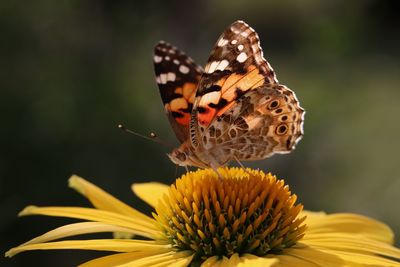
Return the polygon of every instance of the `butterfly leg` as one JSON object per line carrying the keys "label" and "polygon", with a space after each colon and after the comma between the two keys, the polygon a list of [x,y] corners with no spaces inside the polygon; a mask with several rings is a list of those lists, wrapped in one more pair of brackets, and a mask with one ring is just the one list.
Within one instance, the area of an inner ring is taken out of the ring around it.
{"label": "butterfly leg", "polygon": [[223,180],[223,177],[218,170],[218,166],[217,168],[218,165],[210,164],[210,166],[213,170],[218,176],[219,180]]}

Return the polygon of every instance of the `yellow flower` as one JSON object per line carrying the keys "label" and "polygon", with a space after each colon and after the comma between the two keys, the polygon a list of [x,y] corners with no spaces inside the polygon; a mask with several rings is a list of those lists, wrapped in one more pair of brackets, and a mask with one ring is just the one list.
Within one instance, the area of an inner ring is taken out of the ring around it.
{"label": "yellow flower", "polygon": [[[155,209],[154,219],[123,203],[89,182],[75,175],[69,179],[70,186],[90,200],[95,208],[69,207],[44,207],[28,206],[19,215],[42,215],[68,217],[87,221],[63,226],[37,237],[6,252],[6,256],[10,257],[22,251],[52,249],[83,249],[109,251],[117,253],[85,262],[82,266],[301,266],[400,266],[400,250],[392,246],[393,234],[389,227],[382,223],[363,216],[352,214],[330,214],[302,211],[302,204],[296,204],[297,197],[289,191],[289,187],[272,175],[250,169],[222,168],[218,170],[224,179],[220,179],[213,170],[200,170],[185,174],[169,187],[159,183],[134,184],[132,188],[136,194]],[[123,233],[141,238],[119,239],[69,240],[53,241],[76,235],[99,232]]]}

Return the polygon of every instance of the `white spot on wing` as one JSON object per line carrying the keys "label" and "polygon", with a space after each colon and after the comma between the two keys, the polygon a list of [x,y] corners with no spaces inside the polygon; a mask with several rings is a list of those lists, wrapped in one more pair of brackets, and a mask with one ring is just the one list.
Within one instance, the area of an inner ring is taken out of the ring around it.
{"label": "white spot on wing", "polygon": [[176,77],[176,74],[172,72],[169,72],[167,75],[167,81],[175,81]]}
{"label": "white spot on wing", "polygon": [[217,70],[223,71],[229,65],[229,61],[224,59],[225,60],[219,61],[214,61],[210,64],[208,68],[207,73],[212,73]]}
{"label": "white spot on wing", "polygon": [[216,69],[218,70],[222,70],[221,71],[225,70],[225,68],[229,65],[229,61],[227,60],[223,60],[221,61],[220,61]]}
{"label": "white spot on wing", "polygon": [[190,69],[186,66],[185,65],[181,65],[179,68],[179,71],[184,74],[185,74],[189,73]]}
{"label": "white spot on wing", "polygon": [[238,41],[234,39],[234,40],[231,41],[231,44],[235,45]]}
{"label": "white spot on wing", "polygon": [[160,63],[162,61],[162,57],[155,55],[154,58],[153,57],[155,63]]}
{"label": "white spot on wing", "polygon": [[209,67],[205,69],[207,69],[207,73],[211,73],[214,72],[219,63],[219,61],[213,61],[210,65],[206,65]]}
{"label": "white spot on wing", "polygon": [[238,48],[239,51],[242,51],[244,47],[243,45],[239,45]]}
{"label": "white spot on wing", "polygon": [[246,61],[247,57],[247,54],[243,52],[241,53],[237,56],[236,60],[241,63],[245,61]]}
{"label": "white spot on wing", "polygon": [[167,74],[163,73],[161,75],[160,73],[159,79],[160,77],[160,82],[158,83],[162,84],[166,84],[167,82]]}
{"label": "white spot on wing", "polygon": [[202,96],[201,100],[200,98],[199,106],[203,106],[203,107],[211,103],[217,104],[219,101],[221,96],[221,92],[217,91],[212,91],[214,92],[210,92]]}
{"label": "white spot on wing", "polygon": [[170,59],[169,55],[168,57],[167,55],[165,58],[166,61],[169,61]]}
{"label": "white spot on wing", "polygon": [[174,59],[173,62],[174,64],[179,65],[180,62],[176,59]]}
{"label": "white spot on wing", "polygon": [[159,75],[161,76],[156,77],[156,82],[160,84],[165,84],[169,81],[174,82],[176,78],[176,74],[172,72],[168,72],[170,73],[163,73]]}

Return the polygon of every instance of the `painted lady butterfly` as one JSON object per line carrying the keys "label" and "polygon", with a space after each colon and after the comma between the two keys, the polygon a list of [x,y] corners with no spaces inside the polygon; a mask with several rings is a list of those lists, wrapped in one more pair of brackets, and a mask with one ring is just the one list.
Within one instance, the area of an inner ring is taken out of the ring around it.
{"label": "painted lady butterfly", "polygon": [[271,66],[264,58],[257,33],[243,21],[236,21],[225,30],[218,40],[204,69],[175,47],[163,41],[159,42],[155,47],[154,64],[156,79],[167,115],[177,137],[182,144],[168,155],[173,162],[182,166],[195,166],[203,168],[210,167],[215,169],[233,160],[239,161],[264,159],[276,153],[288,153],[293,150],[303,134],[304,109],[300,107],[294,92],[279,83]]}

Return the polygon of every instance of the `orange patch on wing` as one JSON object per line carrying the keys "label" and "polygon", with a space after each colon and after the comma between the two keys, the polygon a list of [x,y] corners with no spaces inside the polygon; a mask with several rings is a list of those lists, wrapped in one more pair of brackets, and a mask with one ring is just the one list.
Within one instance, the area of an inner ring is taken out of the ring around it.
{"label": "orange patch on wing", "polygon": [[251,65],[248,69],[249,72],[245,74],[245,76],[235,85],[238,87],[242,90],[245,91],[249,90],[249,89],[257,87],[263,84],[265,79],[263,75],[259,73],[259,70]]}
{"label": "orange patch on wing", "polygon": [[187,99],[181,98],[175,98],[177,99],[173,99],[169,104],[170,110],[174,112],[178,112],[181,109],[186,109],[188,108],[188,104],[186,100]]}
{"label": "orange patch on wing", "polygon": [[197,84],[193,83],[185,83],[182,87],[182,92],[183,96],[189,103],[193,103],[194,102],[195,94],[197,88]]}
{"label": "orange patch on wing", "polygon": [[189,125],[190,121],[190,115],[189,113],[180,112],[178,112],[184,116],[182,117],[178,117],[174,119],[180,124],[183,125]]}
{"label": "orange patch on wing", "polygon": [[227,90],[231,89],[231,87],[235,84],[242,78],[243,78],[243,74],[231,74],[225,81],[221,90],[223,94],[225,94]]}
{"label": "orange patch on wing", "polygon": [[197,117],[200,125],[208,126],[214,117],[217,112],[217,110],[216,109],[207,107],[203,113],[198,113]]}
{"label": "orange patch on wing", "polygon": [[173,91],[177,94],[182,94],[182,87],[178,87]]}
{"label": "orange patch on wing", "polygon": [[165,105],[165,109],[170,113],[175,112],[173,113],[178,113],[182,116],[178,117],[174,117],[177,122],[182,125],[189,125],[190,119],[190,113],[188,112],[182,111],[188,108],[188,103],[186,99],[182,97],[181,98],[177,98],[172,100],[170,103]]}
{"label": "orange patch on wing", "polygon": [[259,73],[259,69],[254,65],[250,65],[247,69],[247,73],[243,74],[233,74],[226,78],[226,79],[221,90],[222,92],[222,97],[229,102],[233,101],[237,97],[236,90],[238,88],[244,92],[249,90],[260,86],[264,83],[265,79],[263,75]]}

